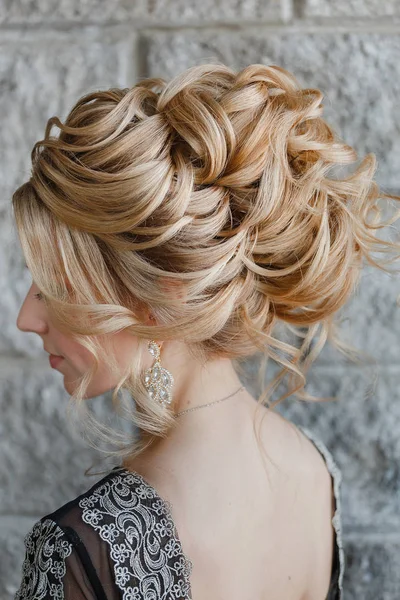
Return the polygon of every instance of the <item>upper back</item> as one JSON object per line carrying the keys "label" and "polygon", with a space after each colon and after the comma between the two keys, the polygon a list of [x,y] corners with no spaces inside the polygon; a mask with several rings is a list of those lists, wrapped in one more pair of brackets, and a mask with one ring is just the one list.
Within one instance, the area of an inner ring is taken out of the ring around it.
{"label": "upper back", "polygon": [[327,598],[329,589],[339,592],[338,577],[339,541],[334,518],[337,501],[332,469],[332,458],[325,447],[306,429],[298,428],[277,413],[269,412],[262,421],[261,438],[264,452],[260,452],[256,443],[238,460],[238,455],[215,459],[215,469],[210,459],[207,469],[190,477],[186,472],[180,476],[179,468],[171,464],[160,469],[155,463],[136,463],[136,468],[170,505],[184,551],[193,564],[190,581],[194,598],[220,599],[228,597],[232,600],[247,598],[262,600],[318,600]]}
{"label": "upper back", "polygon": [[[15,600],[32,600],[47,587],[66,600],[113,600],[121,597],[153,597],[159,600],[186,599],[203,600],[250,598],[260,600],[341,600],[343,561],[337,512],[334,522],[339,537],[335,540],[331,520],[335,506],[333,491],[337,497],[339,480],[336,473],[334,487],[328,469],[334,474],[333,459],[320,441],[316,447],[305,434],[272,412],[262,431],[267,456],[266,471],[263,462],[250,454],[245,462],[227,460],[224,470],[209,465],[202,477],[183,480],[173,465],[166,469],[155,468],[149,463],[135,471],[120,467],[114,469],[85,493],[40,520],[26,537],[27,559],[24,564],[26,578]],[[146,470],[146,478],[138,472]]]}

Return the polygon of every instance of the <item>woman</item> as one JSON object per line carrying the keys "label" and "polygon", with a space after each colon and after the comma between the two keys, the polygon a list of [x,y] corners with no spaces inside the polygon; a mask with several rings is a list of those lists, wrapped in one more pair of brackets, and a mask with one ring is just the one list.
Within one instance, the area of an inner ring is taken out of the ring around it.
{"label": "woman", "polygon": [[[299,600],[342,599],[345,562],[341,535],[340,472],[326,446],[307,429],[297,427],[271,409],[270,394],[288,371],[294,386],[281,399],[295,392],[301,399],[314,399],[304,391],[305,373],[329,337],[343,352],[345,347],[335,337],[334,315],[350,297],[359,279],[363,256],[376,266],[370,254],[378,247],[385,252],[399,247],[375,237],[381,221],[378,198],[399,198],[380,193],[373,179],[376,161],[370,154],[350,176],[329,178],[330,167],[356,160],[355,150],[340,141],[322,118],[321,91],[301,88],[292,74],[277,66],[251,65],[237,72],[219,63],[194,66],[167,83],[162,79],[143,79],[131,88],[96,91],[80,98],[63,123],[55,117],[49,120],[44,139],[33,146],[31,178],[13,194],[13,207],[21,245],[33,282],[16,321],[19,329],[39,334],[53,365],[63,375],[65,388],[91,434],[115,441],[121,464],[110,470],[87,491],[37,522],[25,538],[26,550],[22,581],[14,599],[123,600],[160,599]],[[136,439],[125,439],[94,419],[85,401],[113,389],[113,407],[136,425]],[[259,372],[262,381],[269,356],[284,367],[256,401],[237,376],[243,360],[258,355],[264,358]],[[274,338],[279,325],[304,341]],[[61,129],[58,137],[50,136],[53,123]],[[310,353],[318,327],[321,336]],[[121,398],[118,391],[127,390],[128,400]]]}

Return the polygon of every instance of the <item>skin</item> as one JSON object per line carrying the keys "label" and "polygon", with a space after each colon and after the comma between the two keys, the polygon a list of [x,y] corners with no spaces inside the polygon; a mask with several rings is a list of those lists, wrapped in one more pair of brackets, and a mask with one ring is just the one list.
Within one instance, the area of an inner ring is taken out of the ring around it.
{"label": "skin", "polygon": [[[161,364],[174,375],[173,395],[176,412],[223,398],[238,389],[242,385],[229,359],[215,360],[204,368],[190,358],[184,344],[177,341],[172,342],[160,342],[161,350]],[[74,382],[87,371],[91,364],[92,357],[88,350],[55,328],[48,317],[46,304],[40,299],[34,296],[41,291],[33,281],[18,314],[16,323],[19,331],[35,333],[41,337],[44,350],[50,354],[63,357],[63,361],[55,368],[64,376],[64,387],[68,393],[73,393]],[[123,331],[113,335],[117,362],[124,369],[128,364],[129,358],[137,349],[137,339],[128,332]],[[87,397],[91,398],[102,394],[113,388],[118,381],[112,379],[106,363],[101,365],[97,375],[87,392]],[[154,359],[149,353],[145,358],[144,369],[152,366]],[[152,324],[154,320],[151,314],[147,313],[142,320],[147,324]],[[254,399],[248,394],[244,394],[251,405],[255,404]]]}
{"label": "skin", "polygon": [[[173,506],[173,515],[184,551],[195,564],[191,579],[193,598],[256,598],[262,600],[323,600],[326,596],[331,575],[333,532],[330,522],[334,508],[330,475],[322,458],[312,443],[296,428],[277,413],[268,410],[261,431],[261,440],[267,456],[266,468],[252,428],[257,401],[245,390],[225,401],[179,416],[177,427],[148,451],[132,461],[126,459],[122,465],[139,473]],[[173,396],[177,412],[222,398],[237,390],[242,385],[229,359],[215,360],[203,369],[191,359],[182,343],[169,341],[162,344],[161,364],[174,375]],[[48,317],[45,303],[34,296],[40,291],[33,281],[18,314],[17,326],[21,331],[35,333],[41,337],[45,351],[64,357],[57,369],[62,375],[65,390],[72,394],[75,380],[89,368],[91,357],[87,350],[55,329]],[[119,364],[123,366],[135,349],[137,340],[124,331],[115,335],[115,350]],[[88,391],[88,397],[99,396],[115,386],[104,363]],[[148,353],[146,368],[153,364],[154,358]],[[148,313],[144,318],[149,324],[154,320]],[[265,415],[267,409],[263,406],[258,415]],[[273,569],[265,569],[268,564],[273,564]],[[242,552],[247,546],[252,552]],[[248,572],[248,577],[238,576]],[[221,586],[220,596],[217,581]]]}

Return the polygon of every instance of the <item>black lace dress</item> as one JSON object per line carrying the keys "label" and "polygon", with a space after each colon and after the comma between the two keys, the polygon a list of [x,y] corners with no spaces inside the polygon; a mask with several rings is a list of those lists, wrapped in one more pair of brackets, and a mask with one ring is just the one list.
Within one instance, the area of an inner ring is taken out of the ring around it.
{"label": "black lace dress", "polygon": [[[54,512],[41,518],[25,536],[25,558],[22,568],[22,582],[13,600],[191,600],[190,577],[193,563],[183,552],[176,528],[171,515],[172,504],[159,496],[155,489],[139,474],[120,467],[116,467],[83,494],[72,500]],[[336,502],[336,511],[332,520],[336,541],[330,589],[327,600],[342,600],[343,589],[344,555],[342,544],[339,488],[341,480],[341,474],[326,446],[307,429],[300,428],[314,443],[324,458],[331,474]]]}

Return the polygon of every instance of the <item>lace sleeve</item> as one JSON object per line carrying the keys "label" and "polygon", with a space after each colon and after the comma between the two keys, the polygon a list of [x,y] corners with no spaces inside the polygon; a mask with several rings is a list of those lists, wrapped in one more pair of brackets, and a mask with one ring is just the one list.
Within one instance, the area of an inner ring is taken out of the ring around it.
{"label": "lace sleeve", "polygon": [[82,561],[84,555],[79,547],[80,540],[74,531],[60,527],[54,520],[47,518],[43,518],[35,524],[25,537],[24,541],[26,550],[22,568],[22,580],[20,586],[15,595],[14,600],[96,600],[106,598],[102,594],[96,595]]}

